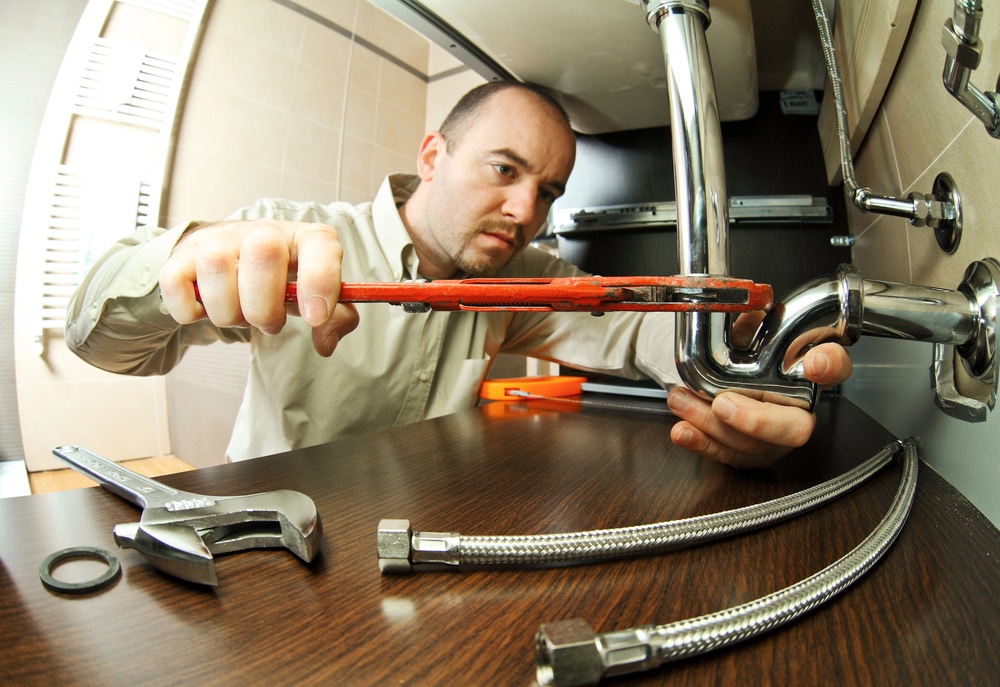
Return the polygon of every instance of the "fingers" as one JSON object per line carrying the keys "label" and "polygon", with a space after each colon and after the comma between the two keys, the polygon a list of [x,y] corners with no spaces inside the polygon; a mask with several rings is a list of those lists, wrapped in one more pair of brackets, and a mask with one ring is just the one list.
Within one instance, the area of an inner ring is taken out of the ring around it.
{"label": "fingers", "polygon": [[[319,224],[262,220],[203,225],[185,234],[160,272],[160,289],[164,304],[177,322],[184,324],[207,318],[220,327],[255,327],[267,334],[277,334],[285,326],[288,314],[301,315],[306,324],[314,328],[313,343],[318,352],[329,356],[341,338],[358,326],[357,309],[338,304],[341,280],[342,249],[334,228]],[[297,303],[290,306],[284,300],[290,273],[297,281]]]}
{"label": "fingers", "polygon": [[[285,235],[279,230],[266,226],[254,230],[247,234],[240,245],[235,266],[237,293],[225,292],[225,303],[220,305],[203,293],[203,302],[212,320],[221,326],[228,326],[222,318],[230,310],[239,311],[245,324],[256,327],[266,334],[277,334],[283,327],[286,320],[285,295],[290,258],[290,247]],[[238,322],[233,317],[232,326],[238,326]],[[202,277],[200,268],[198,274],[200,285]]]}
{"label": "fingers", "polygon": [[325,323],[312,329],[313,348],[322,356],[329,357],[334,351],[342,338],[355,329],[359,323],[359,318],[356,307],[352,304],[341,303],[336,306],[332,317]]}
{"label": "fingers", "polygon": [[299,314],[309,326],[316,327],[325,324],[331,317],[339,294],[341,281],[342,247],[334,230],[326,225],[311,224],[303,227],[296,232],[294,241],[295,253],[293,259],[297,266],[297,273],[296,277]]}
{"label": "fingers", "polygon": [[672,428],[671,437],[675,444],[711,459],[738,467],[766,467],[795,447],[804,444],[811,434],[815,424],[814,415],[802,409],[758,401],[736,393],[723,393],[711,402],[684,388],[676,388],[668,396],[668,405],[673,413],[682,420]]}
{"label": "fingers", "polygon": [[803,361],[804,365],[803,370],[806,378],[813,382],[824,386],[835,385],[843,382],[849,377],[853,370],[852,360],[847,350],[838,344],[832,343],[819,345],[808,351]]}

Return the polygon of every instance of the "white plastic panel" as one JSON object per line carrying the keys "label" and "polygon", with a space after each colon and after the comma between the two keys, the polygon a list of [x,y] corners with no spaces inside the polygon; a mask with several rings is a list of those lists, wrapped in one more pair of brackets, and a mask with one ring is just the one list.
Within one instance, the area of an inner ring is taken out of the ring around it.
{"label": "white plastic panel", "polygon": [[[669,114],[665,72],[659,38],[646,22],[644,10],[629,0],[509,0],[502,2],[457,2],[453,0],[422,0],[423,5],[520,80],[538,83],[559,90],[579,132],[596,133],[669,125]],[[715,76],[721,119],[725,121],[748,119],[756,113],[758,105],[757,66],[751,10],[748,0],[711,0],[712,21],[706,33]]]}

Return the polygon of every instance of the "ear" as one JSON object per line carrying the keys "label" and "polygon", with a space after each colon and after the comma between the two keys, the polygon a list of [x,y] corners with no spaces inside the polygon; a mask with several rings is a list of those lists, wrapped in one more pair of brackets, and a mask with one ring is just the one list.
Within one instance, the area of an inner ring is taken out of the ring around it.
{"label": "ear", "polygon": [[438,131],[434,131],[427,134],[422,141],[417,158],[417,172],[423,182],[432,181],[437,163],[440,155],[446,154],[446,143],[444,138]]}

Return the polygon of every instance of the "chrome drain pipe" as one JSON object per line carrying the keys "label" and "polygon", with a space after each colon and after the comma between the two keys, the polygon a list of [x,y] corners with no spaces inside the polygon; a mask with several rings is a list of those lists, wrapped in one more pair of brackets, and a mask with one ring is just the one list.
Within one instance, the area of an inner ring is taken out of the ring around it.
{"label": "chrome drain pipe", "polygon": [[[813,410],[821,389],[804,377],[803,358],[810,347],[827,341],[850,347],[863,334],[928,342],[956,350],[969,374],[986,388],[981,392],[992,409],[996,391],[995,356],[996,303],[1000,298],[1000,264],[989,258],[972,264],[966,278],[956,291],[862,279],[855,267],[843,264],[835,275],[812,280],[792,291],[769,311],[747,349],[736,349],[731,345],[727,315],[707,313],[678,313],[674,347],[677,373],[689,388],[709,399],[724,391],[733,391],[766,401]],[[677,211],[679,274],[706,276],[730,276],[728,203],[718,105],[705,31],[711,23],[707,0],[640,0],[648,24],[659,34],[667,75]],[[855,187],[848,153],[843,151],[846,182]],[[817,9],[818,24],[828,27],[824,13]],[[961,407],[952,414],[966,419],[968,411]],[[834,66],[831,44],[827,60]]]}

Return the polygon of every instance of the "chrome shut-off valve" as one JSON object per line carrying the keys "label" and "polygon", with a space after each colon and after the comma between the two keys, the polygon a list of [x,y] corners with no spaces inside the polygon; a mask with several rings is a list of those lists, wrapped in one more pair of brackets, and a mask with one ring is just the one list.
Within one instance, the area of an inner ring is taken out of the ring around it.
{"label": "chrome shut-off valve", "polygon": [[946,89],[983,123],[990,136],[1000,139],[1000,93],[1000,76],[994,92],[982,92],[970,82],[971,72],[979,66],[983,48],[979,35],[983,12],[982,0],[955,0],[953,15],[945,21],[942,33],[942,43],[946,53],[946,60],[942,78]]}

